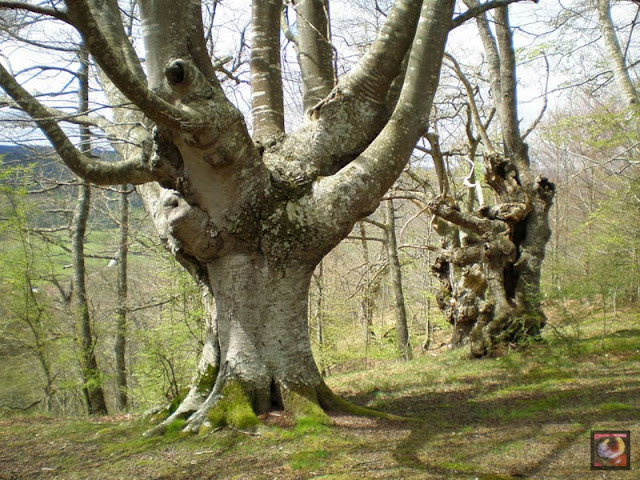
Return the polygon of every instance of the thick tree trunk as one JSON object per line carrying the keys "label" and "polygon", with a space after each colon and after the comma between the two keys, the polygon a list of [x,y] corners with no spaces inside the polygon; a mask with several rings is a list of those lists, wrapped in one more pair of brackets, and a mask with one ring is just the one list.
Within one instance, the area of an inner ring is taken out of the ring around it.
{"label": "thick tree trunk", "polygon": [[[497,205],[483,208],[474,214],[462,213],[440,197],[431,203],[431,209],[437,216],[458,226],[470,233],[461,247],[448,247],[442,253],[433,269],[444,284],[456,289],[456,295],[451,295],[440,304],[447,307],[455,326],[454,341],[459,344],[469,340],[472,355],[479,356],[494,353],[502,345],[512,343],[517,344],[528,338],[537,337],[546,322],[546,317],[541,307],[540,277],[545,248],[550,236],[548,213],[554,194],[554,185],[542,177],[530,180],[527,172],[520,176],[514,164],[499,155],[488,156],[485,167],[487,181],[495,192],[498,201]],[[462,268],[461,280],[455,285],[450,279],[450,268]]]}
{"label": "thick tree trunk", "polygon": [[307,325],[308,295],[314,264],[297,261],[278,267],[270,265],[262,254],[231,254],[208,263],[207,268],[211,286],[215,294],[215,321],[219,351],[219,362],[215,360],[215,354],[199,366],[201,374],[181,408],[160,426],[160,430],[177,418],[189,417],[187,429],[197,430],[204,426],[227,424],[240,428],[248,428],[257,422],[256,415],[275,408],[283,409],[294,417],[311,416],[322,422],[330,421],[322,409],[335,406],[335,399],[324,383],[312,356]]}

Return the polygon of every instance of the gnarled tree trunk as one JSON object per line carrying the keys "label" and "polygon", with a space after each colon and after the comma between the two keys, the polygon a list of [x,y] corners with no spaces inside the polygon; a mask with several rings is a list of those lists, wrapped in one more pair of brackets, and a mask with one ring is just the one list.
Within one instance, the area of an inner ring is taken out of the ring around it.
{"label": "gnarled tree trunk", "polygon": [[[433,269],[444,285],[439,304],[455,326],[454,343],[459,344],[468,340],[472,355],[481,356],[493,353],[506,344],[518,344],[527,339],[538,337],[547,320],[541,306],[540,276],[546,245],[551,235],[548,216],[556,187],[547,179],[533,173],[527,145],[519,128],[515,74],[515,54],[507,7],[501,7],[495,10],[495,36],[485,14],[477,18],[478,27],[487,57],[491,85],[503,138],[502,153],[497,152],[487,134],[478,113],[470,86],[455,64],[468,95],[473,118],[485,148],[485,180],[494,193],[495,205],[482,207],[475,213],[457,207],[452,197],[444,193],[430,203],[430,211],[439,218],[439,231],[446,239]],[[464,231],[466,235],[460,245],[457,229]],[[476,0],[464,0],[470,8],[477,5]],[[474,153],[477,140],[470,139]]]}

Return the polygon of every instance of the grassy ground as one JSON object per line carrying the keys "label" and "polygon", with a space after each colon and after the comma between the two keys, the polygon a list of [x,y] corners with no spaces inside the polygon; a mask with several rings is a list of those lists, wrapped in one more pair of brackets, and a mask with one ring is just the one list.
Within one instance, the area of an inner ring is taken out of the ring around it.
{"label": "grassy ground", "polygon": [[[287,418],[274,414],[263,418],[263,424],[254,435],[226,429],[199,436],[183,436],[176,430],[161,438],[144,438],[141,434],[147,427],[141,421],[120,416],[88,421],[25,417],[0,419],[0,478],[113,479],[344,479],[361,478],[384,479],[638,479],[640,473],[640,313],[628,311],[604,322],[601,314],[554,314],[544,342],[494,359],[467,360],[463,351],[432,351],[407,364],[392,363],[368,370],[331,377],[327,381],[336,391],[358,403],[414,418],[414,422],[391,422],[348,416],[335,416],[335,426],[327,427],[311,424],[291,425]],[[632,451],[632,471],[592,472],[589,468],[591,429],[631,429]]]}

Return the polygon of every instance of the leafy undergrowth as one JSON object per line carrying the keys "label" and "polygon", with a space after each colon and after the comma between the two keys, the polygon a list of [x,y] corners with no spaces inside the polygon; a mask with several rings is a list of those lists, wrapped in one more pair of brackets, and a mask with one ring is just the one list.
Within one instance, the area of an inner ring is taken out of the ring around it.
{"label": "leafy undergrowth", "polygon": [[[576,316],[554,315],[544,342],[494,358],[468,361],[465,351],[432,351],[409,363],[391,363],[372,370],[349,373],[327,379],[332,389],[358,403],[416,419],[408,422],[394,422],[342,415],[334,416],[335,425],[330,427],[306,421],[295,426],[285,417],[273,414],[261,418],[263,424],[251,433],[224,428],[194,436],[181,434],[179,428],[162,438],[141,436],[147,425],[133,417],[110,417],[85,421],[38,417],[20,417],[0,420],[0,479],[19,478],[100,479],[350,479],[354,478],[391,479],[588,479],[592,478],[637,479],[640,468],[640,338],[640,314],[628,310],[612,322],[596,316],[576,320]],[[631,429],[632,451],[632,471],[592,472],[589,468],[591,429]]]}

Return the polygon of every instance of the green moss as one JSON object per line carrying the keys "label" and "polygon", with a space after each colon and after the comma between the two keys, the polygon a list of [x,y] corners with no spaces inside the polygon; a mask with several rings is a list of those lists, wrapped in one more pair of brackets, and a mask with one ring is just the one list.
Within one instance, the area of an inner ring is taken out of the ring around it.
{"label": "green moss", "polygon": [[[412,419],[391,414],[360,406],[341,398],[333,393],[326,384],[323,384],[318,387],[318,394],[320,403],[330,409],[332,409],[355,415],[365,416],[390,420],[407,421]],[[421,420],[417,420],[416,421],[421,422]]]}
{"label": "green moss", "polygon": [[471,473],[477,470],[477,466],[459,462],[446,462],[438,465],[441,468],[458,473]]}
{"label": "green moss", "polygon": [[621,411],[638,410],[638,407],[623,403],[619,402],[609,402],[601,404],[598,408],[598,410],[603,413],[609,413]]}
{"label": "green moss", "polygon": [[210,410],[207,417],[212,426],[215,427],[228,425],[238,429],[245,430],[251,429],[260,423],[252,407],[251,402],[240,383],[236,380],[228,380],[222,390],[222,397],[218,403]]}
{"label": "green moss", "polygon": [[209,364],[198,380],[197,391],[200,393],[208,394],[212,389],[216,381],[219,369]]}
{"label": "green moss", "polygon": [[181,434],[187,420],[181,419],[176,419],[167,426],[164,433],[166,439],[172,439],[177,438]]}
{"label": "green moss", "polygon": [[298,425],[305,425],[306,427],[322,425],[329,425],[333,422],[320,406],[318,400],[315,389],[308,387],[297,388],[297,391],[289,390],[283,395],[283,399],[285,410],[293,415]]}

